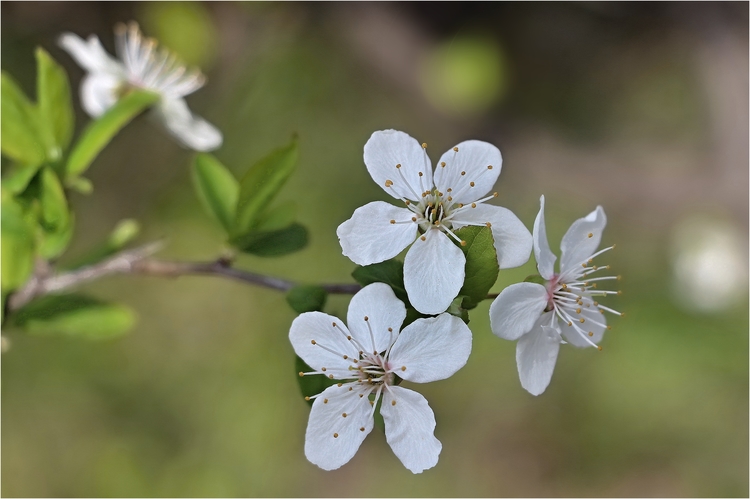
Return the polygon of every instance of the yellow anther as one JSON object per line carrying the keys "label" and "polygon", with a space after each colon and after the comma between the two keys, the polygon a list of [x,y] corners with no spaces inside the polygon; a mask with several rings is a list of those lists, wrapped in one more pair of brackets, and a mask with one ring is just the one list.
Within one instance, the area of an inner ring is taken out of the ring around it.
{"label": "yellow anther", "polygon": [[421,178],[423,175],[423,173],[422,172],[418,172],[418,174]]}
{"label": "yellow anther", "polygon": [[402,371],[406,371],[406,366],[402,366],[401,369]]}
{"label": "yellow anther", "polygon": [[302,372],[300,372],[298,373],[300,377],[303,377],[304,375],[304,373]]}
{"label": "yellow anther", "polygon": [[587,265],[585,262],[581,264],[584,269],[585,267],[586,269]]}
{"label": "yellow anther", "polygon": [[422,143],[423,150],[424,149],[428,148],[427,147],[427,143]]}
{"label": "yellow anther", "polygon": [[622,291],[620,290],[618,290],[617,293],[618,296],[622,294]]}
{"label": "yellow anther", "polygon": [[604,350],[603,349],[603,347],[601,346],[597,346],[597,349],[600,351]]}
{"label": "yellow anther", "polygon": [[391,224],[395,224],[396,223],[395,219],[391,219],[390,222]]}
{"label": "yellow anther", "polygon": [[616,280],[618,280],[618,281],[622,279],[622,277],[623,276],[620,275],[616,276]]}
{"label": "yellow anther", "polygon": [[491,226],[493,225],[489,222],[486,222],[485,225],[489,228],[493,227]]}
{"label": "yellow anther", "polygon": [[593,337],[594,333],[591,331],[587,333],[589,334],[588,335],[591,337]]}
{"label": "yellow anther", "polygon": [[621,317],[625,317],[626,314],[623,312],[621,312],[620,315]]}
{"label": "yellow anther", "polygon": [[348,356],[347,355],[343,355],[343,359],[346,360],[348,359]]}
{"label": "yellow anther", "polygon": [[610,326],[609,324],[607,327],[607,330],[611,330],[612,328],[611,324]]}
{"label": "yellow anther", "polygon": [[424,235],[419,238],[423,241],[427,240],[426,239],[426,238]]}
{"label": "yellow anther", "polygon": [[367,321],[369,320],[368,316],[364,316],[364,320]]}
{"label": "yellow anther", "polygon": [[392,186],[393,185],[393,181],[392,181],[388,179],[385,182],[385,186],[388,187]]}
{"label": "yellow anther", "polygon": [[466,246],[467,242],[464,240],[463,240],[460,242],[461,246]]}
{"label": "yellow anther", "polygon": [[324,366],[323,368],[322,366],[321,371],[325,372],[327,370]]}
{"label": "yellow anther", "polygon": [[458,150],[458,147],[455,147],[453,148],[454,152],[458,152],[459,148]]}
{"label": "yellow anther", "polygon": [[499,193],[498,195],[498,192],[494,192],[493,195],[493,197],[498,197]]}
{"label": "yellow anther", "polygon": [[577,308],[576,311],[577,314],[580,314],[582,309],[581,308]]}
{"label": "yellow anther", "polygon": [[471,207],[474,208],[476,208],[477,204],[476,206],[476,203],[471,203]]}
{"label": "yellow anther", "polygon": [[347,339],[351,341],[352,340],[352,336],[348,335],[347,338]]}
{"label": "yellow anther", "polygon": [[567,290],[567,284],[563,283],[561,286],[563,290]]}
{"label": "yellow anther", "polygon": [[328,377],[330,378],[328,379],[333,379],[334,378],[332,374],[331,373]]}
{"label": "yellow anther", "polygon": [[396,405],[396,400],[392,400],[391,405],[394,406]]}
{"label": "yellow anther", "polygon": [[446,165],[446,163],[444,162],[442,162],[440,163],[441,167],[445,167]]}
{"label": "yellow anther", "polygon": [[489,170],[493,169],[493,166],[492,165],[488,165],[487,168]]}
{"label": "yellow anther", "polygon": [[316,345],[316,341],[313,339],[312,341],[311,339],[311,344],[314,345]]}
{"label": "yellow anther", "polygon": [[[342,387],[343,385],[343,383],[338,383],[337,385],[338,387]],[[332,378],[332,375],[331,376]]]}
{"label": "yellow anther", "polygon": [[567,324],[569,327],[573,325],[573,324],[570,320]]}
{"label": "yellow anther", "polygon": [[460,208],[461,208],[465,205],[463,203],[459,203],[458,206]]}
{"label": "yellow anther", "polygon": [[333,436],[334,438],[338,438],[339,434],[338,436],[338,433],[334,433]]}
{"label": "yellow anther", "polygon": [[473,187],[475,186],[475,184],[472,180],[472,182],[470,182],[470,186]]}
{"label": "yellow anther", "polygon": [[592,264],[593,263],[593,259],[589,259],[587,262],[588,264]]}
{"label": "yellow anther", "polygon": [[399,163],[400,164],[396,164],[396,168],[399,169],[401,168],[401,164]]}
{"label": "yellow anther", "polygon": [[408,200],[403,201],[406,203],[404,204],[408,206],[412,203]]}
{"label": "yellow anther", "polygon": [[452,188],[448,188],[446,192],[452,192]]}
{"label": "yellow anther", "polygon": [[334,321],[332,324],[332,327],[336,327],[337,325],[336,321],[335,323]]}
{"label": "yellow anther", "polygon": [[[363,398],[364,394],[359,394],[359,397],[362,398]],[[362,380],[358,381],[361,382],[361,381]]]}
{"label": "yellow anther", "polygon": [[411,221],[412,220],[414,222],[418,221],[417,220],[417,219],[416,217],[412,217]]}
{"label": "yellow anther", "polygon": [[594,306],[598,306],[598,302],[596,301],[594,301],[593,304]]}
{"label": "yellow anther", "polygon": [[347,417],[347,413],[342,413],[342,417],[346,418]]}
{"label": "yellow anther", "polygon": [[600,312],[603,316],[605,313],[605,311],[601,309],[599,309]]}
{"label": "yellow anther", "polygon": [[388,330],[390,332],[394,331],[393,330],[393,329],[389,327]]}
{"label": "yellow anther", "polygon": [[610,265],[608,265],[604,268],[607,270],[610,270]]}
{"label": "yellow anther", "polygon": [[612,249],[615,249],[616,248],[616,244],[613,244],[612,247]]}
{"label": "yellow anther", "polygon": [[310,398],[309,396],[305,396],[304,398],[307,402],[308,400],[309,402]]}
{"label": "yellow anther", "polygon": [[593,233],[588,233],[588,236],[586,237],[591,238],[593,237]]}
{"label": "yellow anther", "polygon": [[360,427],[360,431],[364,432],[365,431],[365,427]]}
{"label": "yellow anther", "polygon": [[463,176],[467,173],[464,171],[462,171],[461,174]]}
{"label": "yellow anther", "polygon": [[324,404],[327,404],[328,403],[328,399],[326,397],[323,401]]}
{"label": "yellow anther", "polygon": [[454,199],[450,196],[448,196],[447,198],[447,202],[448,200],[449,202],[453,200]]}
{"label": "yellow anther", "polygon": [[584,323],[585,321],[585,319],[584,318],[580,318],[579,321],[580,323]]}

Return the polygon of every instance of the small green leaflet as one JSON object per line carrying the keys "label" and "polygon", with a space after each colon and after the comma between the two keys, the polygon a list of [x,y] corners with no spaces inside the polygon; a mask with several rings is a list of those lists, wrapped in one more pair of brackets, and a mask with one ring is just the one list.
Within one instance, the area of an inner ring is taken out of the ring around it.
{"label": "small green leaflet", "polygon": [[460,246],[466,257],[464,285],[459,292],[459,296],[463,295],[465,297],[462,304],[462,308],[468,310],[475,308],[482,300],[486,299],[488,292],[497,280],[499,270],[493,236],[490,228],[485,226],[480,227],[474,226],[468,226],[455,231],[456,235],[462,240],[467,242],[465,246]]}

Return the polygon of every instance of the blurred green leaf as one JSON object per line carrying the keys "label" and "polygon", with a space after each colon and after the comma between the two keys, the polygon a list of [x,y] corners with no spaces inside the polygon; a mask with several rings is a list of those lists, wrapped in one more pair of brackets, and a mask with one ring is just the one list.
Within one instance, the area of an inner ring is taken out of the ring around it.
{"label": "blurred green leaf", "polygon": [[276,195],[294,171],[296,167],[298,158],[298,149],[297,140],[295,139],[288,145],[276,150],[253,165],[241,180],[239,197],[234,228],[234,234],[244,234],[255,228],[260,215]]}
{"label": "blurred green leaf", "polygon": [[467,242],[465,246],[460,246],[466,257],[464,285],[458,293],[465,296],[461,306],[468,310],[475,308],[481,301],[485,299],[490,289],[497,280],[499,270],[493,236],[490,228],[485,226],[480,227],[474,226],[470,226],[459,229],[455,233],[460,239]]}
{"label": "blurred green leaf", "polygon": [[352,272],[352,276],[357,282],[363,286],[376,282],[382,282],[388,284],[393,290],[396,296],[409,307],[410,305],[404,284],[403,273],[403,262],[393,259],[382,262],[365,266],[359,266]]}
{"label": "blurred green leaf", "polygon": [[327,298],[327,293],[325,289],[320,286],[312,285],[300,285],[291,289],[286,296],[287,303],[291,306],[292,309],[301,314],[307,312],[322,310],[325,305]]}
{"label": "blurred green leaf", "polygon": [[201,153],[196,156],[193,163],[192,174],[193,183],[198,196],[207,212],[221,223],[227,232],[231,231],[234,223],[236,207],[240,189],[239,183],[228,169],[212,155],[207,153]]}
{"label": "blurred green leaf", "polygon": [[42,208],[42,219],[45,228],[51,231],[63,227],[67,224],[69,217],[68,205],[66,196],[63,188],[57,176],[51,168],[46,167],[41,171],[40,196],[40,200]]}
{"label": "blurred green leaf", "polygon": [[264,231],[271,231],[283,229],[291,225],[295,220],[297,209],[297,204],[293,201],[288,201],[272,209],[262,213],[259,217],[259,219],[255,230]]}
{"label": "blurred green leaf", "polygon": [[141,112],[158,100],[158,94],[143,90],[133,90],[122,98],[101,116],[90,123],[83,131],[79,140],[72,150],[66,166],[66,179],[72,179],[85,171],[100,152],[125,125]]}
{"label": "blurred green leaf", "polygon": [[295,223],[284,229],[273,231],[255,231],[239,237],[230,240],[231,243],[243,252],[259,256],[267,257],[282,256],[302,249],[308,244],[308,236],[307,229],[300,224]]}
{"label": "blurred green leaf", "polygon": [[2,137],[1,146],[2,153],[29,168],[38,168],[44,160],[45,156],[43,141],[38,128],[38,111],[7,73],[2,72],[0,79],[0,133]]}
{"label": "blurred green leaf", "polygon": [[29,221],[24,215],[22,207],[13,199],[9,192],[3,190],[2,201],[2,207],[0,214],[1,236],[0,240],[1,248],[1,269],[0,276],[2,293],[7,293],[23,285],[32,273],[34,262],[34,232],[33,227]]}
{"label": "blurred green leaf", "polygon": [[38,245],[38,252],[41,257],[48,260],[56,258],[66,250],[73,234],[74,226],[74,215],[71,213],[67,218],[64,225],[59,226],[54,229],[49,231],[41,230],[41,239]]}
{"label": "blurred green leaf", "polygon": [[21,194],[27,187],[39,170],[39,166],[31,167],[19,164],[10,167],[9,171],[3,171],[4,175],[2,178],[2,187],[10,192],[14,194]]}
{"label": "blurred green leaf", "polygon": [[93,186],[92,182],[88,179],[84,177],[75,177],[67,182],[68,187],[82,194],[87,195],[93,192]]}
{"label": "blurred green leaf", "polygon": [[103,302],[83,295],[72,294],[68,295],[49,295],[33,301],[18,311],[13,318],[14,323],[29,333],[41,335],[64,335],[89,339],[106,339],[122,335],[134,325],[136,318],[132,310],[122,305]]}
{"label": "blurred green leaf", "polygon": [[[311,372],[314,370],[304,362],[299,356],[296,356],[295,365],[296,372],[301,393],[305,397],[311,397],[322,392],[327,388],[337,383],[339,381],[330,379],[323,375],[316,375],[300,376],[300,373]],[[312,405],[313,401],[308,399],[308,404]]]}
{"label": "blurred green leaf", "polygon": [[41,131],[47,145],[46,157],[51,161],[58,161],[62,156],[63,151],[68,147],[74,129],[74,115],[68,78],[64,69],[52,59],[44,49],[38,47],[36,51],[37,67],[37,95],[40,117],[39,122]]}

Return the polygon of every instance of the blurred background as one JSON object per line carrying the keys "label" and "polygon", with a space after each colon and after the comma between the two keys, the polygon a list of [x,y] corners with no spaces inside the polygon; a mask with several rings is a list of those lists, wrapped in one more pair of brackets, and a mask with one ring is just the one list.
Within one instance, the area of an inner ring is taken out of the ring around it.
{"label": "blurred background", "polygon": [[[68,69],[77,102],[82,71],[54,42],[62,31],[96,35],[113,52],[112,26],[119,21],[137,20],[144,31],[208,74],[208,84],[187,100],[193,111],[220,127],[226,139],[216,155],[237,174],[297,133],[300,140],[300,168],[280,196],[300,204],[300,219],[311,231],[311,244],[299,253],[273,260],[241,255],[236,266],[309,283],[350,282],[354,264],[341,255],[334,229],[364,202],[388,197],[368,178],[361,151],[372,131],[394,127],[428,143],[432,160],[463,139],[482,139],[499,146],[505,158],[496,200],[532,227],[541,194],[546,195],[548,236],[554,251],[570,223],[602,204],[610,220],[602,244],[618,246],[596,262],[621,275],[623,295],[605,302],[628,316],[613,319],[601,352],[562,347],[551,385],[540,398],[527,394],[518,383],[514,345],[490,334],[487,301],[470,314],[475,348],[467,366],[450,379],[418,387],[435,411],[443,451],[437,467],[415,476],[402,467],[377,427],[350,464],[327,473],[305,461],[303,443],[309,409],[299,393],[288,329],[295,315],[280,293],[209,277],[114,277],[85,286],[85,292],[124,303],[136,310],[140,319],[129,335],[105,342],[30,336],[8,329],[9,351],[2,355],[2,496],[748,496],[748,3],[148,3],[2,2],[2,66],[33,96],[35,76],[34,47],[40,44]],[[74,260],[102,241],[121,218],[137,218],[144,228],[138,242],[166,239],[162,258],[213,260],[224,250],[222,229],[203,213],[189,180],[191,156],[144,116],[131,123],[96,160],[88,174],[96,187],[92,196],[74,195],[77,223],[73,244],[61,263]],[[534,263],[501,273],[495,291],[534,272]],[[333,297],[325,311],[344,318],[348,297]],[[77,130],[89,120],[78,108]]]}

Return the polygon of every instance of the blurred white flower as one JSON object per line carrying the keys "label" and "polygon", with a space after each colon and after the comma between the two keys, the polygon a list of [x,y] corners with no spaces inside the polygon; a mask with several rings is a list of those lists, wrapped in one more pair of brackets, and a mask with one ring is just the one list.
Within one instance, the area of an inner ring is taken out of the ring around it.
{"label": "blurred white flower", "polygon": [[677,300],[687,308],[703,312],[718,312],[729,308],[746,299],[748,287],[748,267],[747,236],[731,225],[723,221],[701,216],[695,216],[684,220],[675,227],[672,238],[673,253],[672,260],[672,289]]}
{"label": "blurred white flower", "polygon": [[434,173],[424,144],[420,144],[406,133],[392,130],[374,132],[364,147],[364,161],[372,179],[389,194],[405,203],[405,209],[381,201],[371,202],[355,210],[353,216],[338,227],[337,232],[344,255],[359,265],[374,264],[394,257],[411,244],[404,261],[404,284],[411,303],[421,313],[435,314],[445,311],[461,289],[464,281],[465,255],[451,239],[461,242],[453,231],[468,225],[491,227],[500,268],[518,267],[528,260],[532,244],[531,233],[509,209],[485,204],[498,193],[487,195],[494,185],[500,173],[502,162],[500,151],[489,143],[473,140],[463,142],[442,155]]}
{"label": "blurred white flower", "polygon": [[154,109],[168,131],[182,144],[195,150],[204,151],[216,149],[222,142],[221,132],[208,122],[190,112],[183,97],[196,91],[204,85],[205,79],[199,70],[187,71],[168,50],[157,47],[156,40],[143,38],[137,24],[133,22],[128,25],[118,24],[115,28],[116,50],[119,60],[112,57],[105,51],[97,37],[93,34],[85,41],[73,33],[63,33],[58,42],[88,73],[81,83],[81,102],[86,112],[93,117],[99,116],[117,102],[130,86],[157,92],[161,98]]}
{"label": "blurred white flower", "polygon": [[593,258],[613,248],[614,246],[597,251],[606,222],[606,215],[601,207],[573,223],[562,239],[559,274],[554,272],[555,255],[551,251],[547,241],[544,217],[544,195],[540,200],[541,207],[533,228],[534,250],[538,270],[546,284],[527,282],[514,284],[504,289],[490,306],[491,330],[499,337],[509,340],[518,340],[516,356],[521,385],[534,396],[543,393],[550,381],[555,366],[560,344],[567,342],[579,347],[596,347],[607,327],[604,312],[622,314],[598,303],[594,298],[620,292],[597,289],[599,281],[618,280],[616,276],[591,277],[597,273],[610,267],[593,265]]}
{"label": "blurred white flower", "polygon": [[381,413],[384,419],[386,438],[395,454],[411,472],[419,473],[436,465],[442,445],[434,436],[435,420],[427,401],[417,392],[398,386],[399,379],[422,383],[448,378],[465,365],[471,350],[472,337],[469,329],[460,319],[448,314],[416,321],[399,331],[406,314],[405,306],[385,283],[374,283],[364,288],[352,298],[347,315],[348,327],[338,318],[319,312],[309,312],[296,317],[288,334],[294,350],[315,371],[299,375],[321,375],[343,381],[308,399],[314,399],[305,437],[305,454],[309,461],[326,470],[336,469],[347,463],[355,454],[364,439],[373,428],[375,408],[382,394]]}

